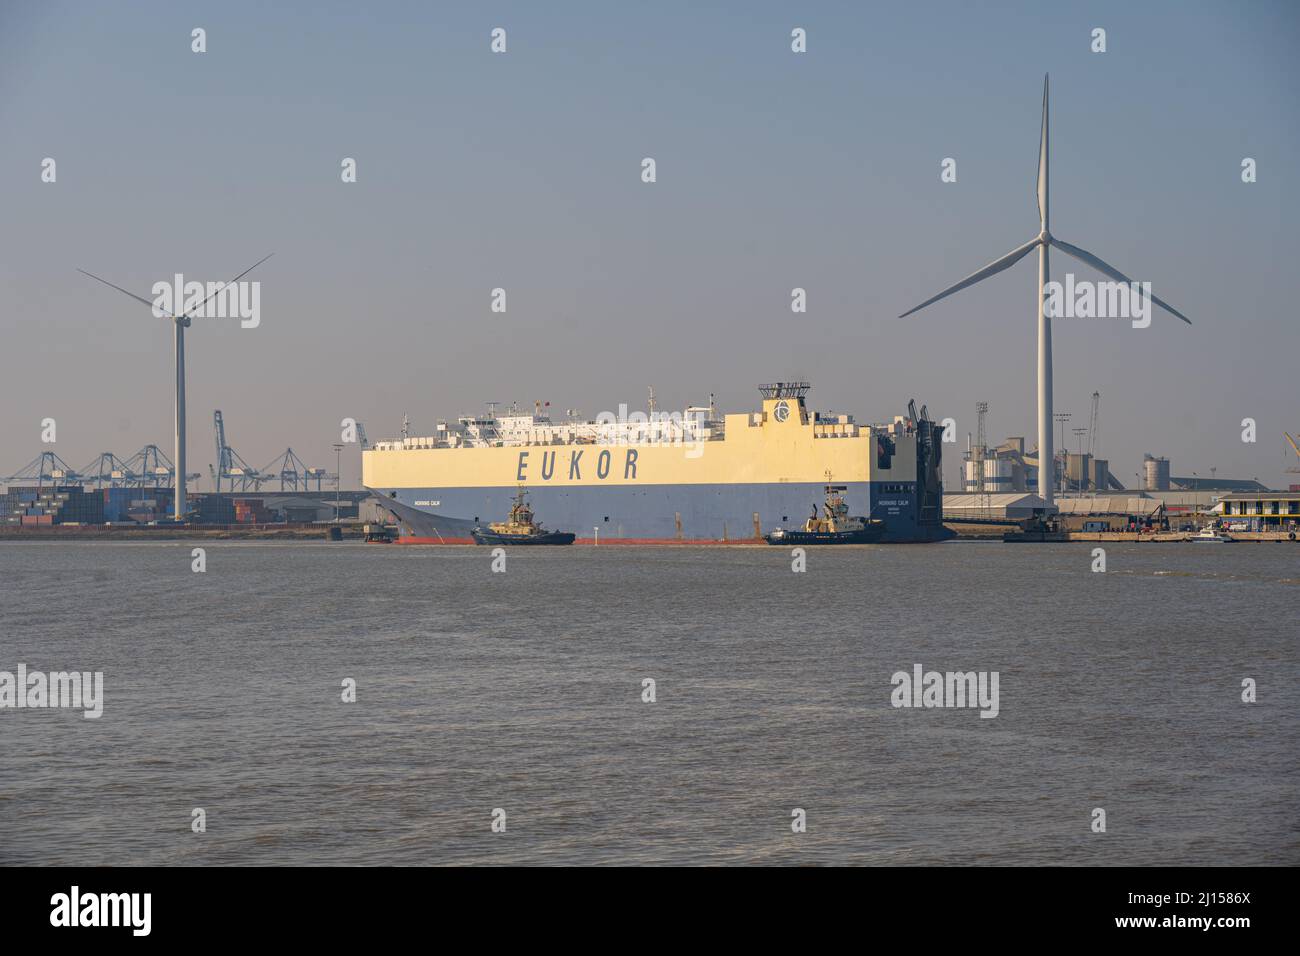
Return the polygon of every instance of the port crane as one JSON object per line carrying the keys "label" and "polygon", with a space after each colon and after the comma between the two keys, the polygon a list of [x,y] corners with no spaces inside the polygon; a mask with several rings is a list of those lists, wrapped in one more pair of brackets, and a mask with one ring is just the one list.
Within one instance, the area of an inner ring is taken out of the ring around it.
{"label": "port crane", "polygon": [[216,468],[211,470],[216,492],[221,492],[221,481],[229,481],[228,491],[246,492],[250,489],[257,491],[261,481],[269,478],[247,464],[229,445],[226,440],[223,417],[221,410],[214,410],[214,428],[216,440],[217,462]]}
{"label": "port crane", "polygon": [[[1293,437],[1290,433],[1284,431],[1283,434],[1298,458],[1300,458],[1300,444],[1297,443],[1297,439]],[[1285,469],[1287,473],[1300,473],[1300,467],[1294,466]]]}
{"label": "port crane", "polygon": [[43,452],[13,475],[5,476],[3,480],[10,483],[25,482],[35,482],[39,487],[47,483],[55,484],[79,482],[81,478],[80,474],[65,463],[58,455],[51,451]]}
{"label": "port crane", "polygon": [[[123,483],[129,487],[156,487],[162,485],[173,485],[175,477],[175,466],[165,453],[155,444],[149,444],[142,447],[138,452],[123,463]],[[187,482],[198,480],[200,473],[188,473],[184,476]]]}
{"label": "port crane", "polygon": [[[81,484],[99,489],[120,487],[147,488],[172,485],[175,473],[174,465],[165,453],[156,444],[147,444],[125,461],[111,452],[103,452],[82,468],[76,469],[69,466],[55,452],[43,452],[14,475],[0,476],[0,480],[11,483],[34,482],[39,486],[48,483]],[[198,480],[200,473],[190,473],[185,477],[190,481]]]}
{"label": "port crane", "polygon": [[259,483],[280,480],[280,491],[311,491],[310,482],[314,481],[318,492],[322,490],[322,480],[332,480],[338,476],[327,474],[326,468],[308,467],[289,446],[283,454],[261,469],[258,480]]}
{"label": "port crane", "polygon": [[79,470],[84,482],[88,484],[93,483],[96,488],[112,488],[126,485],[130,473],[126,463],[111,452],[103,452]]}

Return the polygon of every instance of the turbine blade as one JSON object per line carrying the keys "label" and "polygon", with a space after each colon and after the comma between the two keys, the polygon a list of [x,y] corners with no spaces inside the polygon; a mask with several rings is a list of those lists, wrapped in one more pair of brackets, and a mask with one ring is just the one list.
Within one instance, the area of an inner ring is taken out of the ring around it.
{"label": "turbine blade", "polygon": [[[1059,247],[1063,251],[1117,281],[1132,283],[1131,279],[1096,256],[1078,247],[1052,236],[1051,245]],[[1176,309],[1151,293],[1149,297],[1152,301],[1188,324],[1192,324],[1188,318]]]}
{"label": "turbine blade", "polygon": [[947,296],[979,282],[1008,268],[1016,263],[1039,244],[1039,239],[1036,237],[968,276],[959,282],[899,316],[901,318],[908,316]]}
{"label": "turbine blade", "polygon": [[[155,303],[126,290],[102,278],[81,269],[77,269],[81,273],[115,289],[120,292],[150,307],[151,311],[155,306]],[[167,312],[167,310],[159,308],[159,311]],[[174,318],[171,313],[167,313],[168,316]]]}
{"label": "turbine blade", "polygon": [[186,313],[185,318],[190,318],[190,313],[200,310],[213,298],[227,287],[232,285],[259,265],[266,261],[275,254],[271,253],[261,259],[213,292],[193,309]]}
{"label": "turbine blade", "polygon": [[1037,196],[1042,228],[1045,232],[1049,227],[1049,207],[1048,196],[1049,176],[1048,172],[1049,160],[1049,129],[1048,106],[1049,82],[1048,77],[1045,73],[1040,140],[1040,153],[1037,186]]}

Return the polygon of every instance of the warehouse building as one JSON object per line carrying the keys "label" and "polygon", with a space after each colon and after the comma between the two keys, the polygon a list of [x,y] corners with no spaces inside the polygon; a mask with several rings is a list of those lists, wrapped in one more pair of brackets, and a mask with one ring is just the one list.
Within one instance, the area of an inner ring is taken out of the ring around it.
{"label": "warehouse building", "polygon": [[943,498],[943,511],[945,519],[975,519],[993,521],[1019,522],[1052,514],[1055,509],[1039,496],[1031,493],[993,493],[989,494],[945,494]]}

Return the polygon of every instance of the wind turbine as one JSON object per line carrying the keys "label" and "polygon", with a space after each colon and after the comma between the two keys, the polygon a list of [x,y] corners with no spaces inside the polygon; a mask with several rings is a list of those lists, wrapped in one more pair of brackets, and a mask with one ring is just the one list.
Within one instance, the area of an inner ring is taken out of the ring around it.
{"label": "wind turbine", "polygon": [[[977,283],[1008,268],[1037,247],[1039,269],[1037,307],[1038,351],[1038,494],[1050,505],[1053,500],[1054,451],[1052,437],[1052,360],[1050,316],[1045,313],[1045,290],[1049,280],[1049,247],[1055,247],[1116,281],[1130,283],[1131,279],[1093,254],[1053,236],[1049,230],[1049,153],[1048,78],[1045,74],[1044,81],[1037,194],[1041,223],[1040,233],[1029,241],[903,314],[899,318],[910,315],[950,295]],[[1190,325],[1190,319],[1154,295],[1149,295],[1150,300]]]}
{"label": "wind turbine", "polygon": [[[230,281],[219,287],[194,308],[178,316],[160,308],[173,323],[174,333],[175,396],[175,451],[174,504],[173,515],[175,520],[184,522],[186,515],[186,430],[184,332],[191,324],[194,312],[199,311],[215,296],[271,257],[272,253],[263,258]],[[156,302],[139,296],[82,269],[76,270],[154,309]]]}

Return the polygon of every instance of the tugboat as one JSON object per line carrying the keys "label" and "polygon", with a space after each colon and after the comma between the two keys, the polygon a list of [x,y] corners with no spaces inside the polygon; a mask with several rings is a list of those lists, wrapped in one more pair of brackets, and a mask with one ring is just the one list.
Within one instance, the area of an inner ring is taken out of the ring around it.
{"label": "tugboat", "polygon": [[526,492],[522,486],[515,498],[507,521],[490,523],[486,529],[476,525],[470,533],[477,545],[570,545],[575,541],[575,534],[557,531],[547,531],[535,521],[533,513],[525,500]]}
{"label": "tugboat", "polygon": [[365,543],[389,544],[393,542],[395,538],[395,534],[386,526],[381,524],[367,524],[363,526],[364,538]]}
{"label": "tugboat", "polygon": [[827,485],[823,517],[818,517],[816,505],[802,530],[776,529],[764,537],[769,545],[815,545],[872,543],[881,540],[886,530],[884,521],[849,515],[842,493],[847,490],[846,486]]}

